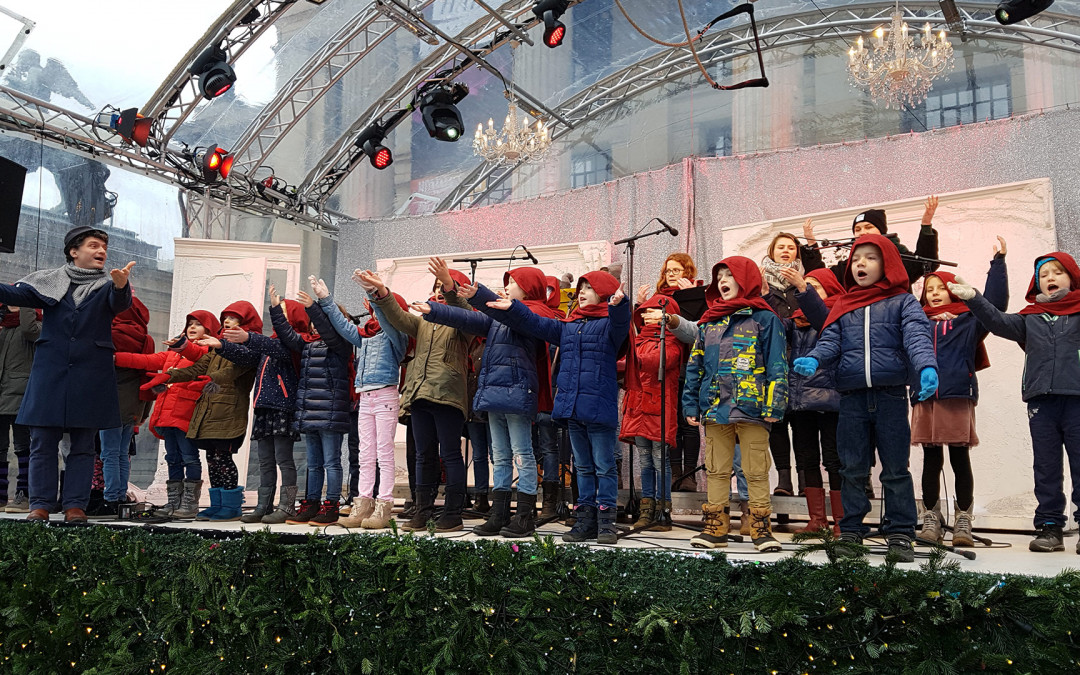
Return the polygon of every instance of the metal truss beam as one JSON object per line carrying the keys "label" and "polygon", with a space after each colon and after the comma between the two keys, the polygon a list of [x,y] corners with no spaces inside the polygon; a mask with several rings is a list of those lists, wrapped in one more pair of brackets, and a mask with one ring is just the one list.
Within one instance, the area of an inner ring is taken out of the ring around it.
{"label": "metal truss beam", "polygon": [[[322,96],[399,27],[399,23],[389,17],[373,3],[341,27],[282,87],[240,137],[232,149],[237,158],[234,167],[245,174],[251,175],[266,162],[270,154],[289,132]],[[435,0],[415,0],[408,5],[419,13],[432,4]]]}
{"label": "metal truss beam", "polygon": [[[574,94],[554,108],[561,116],[577,125],[586,123],[655,87],[675,82],[698,69],[687,49],[674,47],[652,55],[613,74]],[[828,40],[852,39],[865,33],[867,29],[887,22],[895,4],[888,2],[827,8],[819,11],[776,17],[758,22],[762,51]],[[967,3],[960,10],[964,25],[964,38],[1001,41],[1080,53],[1080,18],[1058,14],[1044,13],[1012,26],[1002,26],[992,17],[996,6]],[[499,166],[485,162],[476,167],[436,206],[436,211],[471,207],[479,203],[525,162]],[[711,65],[754,54],[754,40],[749,24],[743,23],[710,34],[696,47],[704,63]],[[938,2],[901,2],[901,10],[912,25],[926,22],[944,28],[946,24]],[[539,117],[551,131],[553,142],[570,131],[557,117]]]}

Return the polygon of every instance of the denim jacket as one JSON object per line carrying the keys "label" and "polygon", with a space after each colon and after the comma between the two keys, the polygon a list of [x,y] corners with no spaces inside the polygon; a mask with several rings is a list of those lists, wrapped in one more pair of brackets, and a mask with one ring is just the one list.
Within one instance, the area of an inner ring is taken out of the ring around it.
{"label": "denim jacket", "polygon": [[334,296],[330,295],[317,301],[337,333],[344,339],[358,348],[355,365],[356,375],[354,386],[359,391],[369,391],[399,384],[400,364],[405,355],[408,337],[390,325],[377,304],[371,303],[373,311],[381,326],[380,332],[369,338],[361,338],[358,327],[343,315],[333,300]]}

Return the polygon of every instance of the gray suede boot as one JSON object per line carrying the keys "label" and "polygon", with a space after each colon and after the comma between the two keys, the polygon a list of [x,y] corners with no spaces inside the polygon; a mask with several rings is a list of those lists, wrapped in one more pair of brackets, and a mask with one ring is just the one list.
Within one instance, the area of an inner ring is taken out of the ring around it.
{"label": "gray suede boot", "polygon": [[290,486],[282,486],[280,492],[278,506],[273,512],[263,517],[261,522],[265,524],[284,524],[288,518],[296,515],[296,497],[298,488],[295,484]]}

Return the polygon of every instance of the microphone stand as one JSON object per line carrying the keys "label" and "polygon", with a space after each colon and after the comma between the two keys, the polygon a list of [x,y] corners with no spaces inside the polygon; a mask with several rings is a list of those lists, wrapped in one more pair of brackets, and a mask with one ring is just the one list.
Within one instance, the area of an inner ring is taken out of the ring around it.
{"label": "microphone stand", "polygon": [[528,260],[529,256],[517,256],[513,253],[508,257],[487,257],[465,258],[454,258],[451,262],[469,262],[471,270],[470,277],[471,283],[475,284],[475,276],[478,263],[488,261],[510,261],[511,263],[516,260]]}

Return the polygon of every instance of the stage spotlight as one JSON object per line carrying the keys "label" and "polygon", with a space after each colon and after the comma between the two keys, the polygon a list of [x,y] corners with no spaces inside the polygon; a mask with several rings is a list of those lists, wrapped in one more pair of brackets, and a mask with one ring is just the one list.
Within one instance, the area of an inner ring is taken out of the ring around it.
{"label": "stage spotlight", "polygon": [[111,125],[121,137],[142,147],[147,146],[152,123],[152,119],[144,117],[138,113],[136,108],[131,108],[122,111],[119,116],[115,116],[115,122]]}
{"label": "stage spotlight", "polygon": [[219,179],[224,180],[228,178],[235,159],[234,155],[214,144],[212,144],[196,157],[196,163],[201,169],[204,181],[208,183],[216,183]]}
{"label": "stage spotlight", "polygon": [[204,98],[212,99],[223,94],[229,90],[237,80],[234,70],[226,61],[227,55],[217,46],[210,46],[195,60],[189,69],[190,74],[199,78],[199,86]]}
{"label": "stage spotlight", "polygon": [[1053,4],[1053,0],[1005,0],[999,3],[994,16],[1000,24],[1009,25],[1029,18],[1043,12]]}
{"label": "stage spotlight", "polygon": [[464,127],[460,113],[455,104],[461,101],[468,93],[468,87],[462,83],[455,82],[448,85],[444,84],[438,85],[421,94],[417,104],[422,116],[424,124],[430,136],[442,141],[455,142],[461,137]]}
{"label": "stage spotlight", "polygon": [[536,17],[543,20],[545,25],[544,42],[549,48],[555,48],[562,44],[566,31],[566,26],[558,19],[566,12],[568,5],[568,0],[542,0],[534,6],[532,10]]}
{"label": "stage spotlight", "polygon": [[385,137],[385,131],[377,124],[372,124],[362,132],[355,142],[356,147],[361,148],[373,167],[381,170],[390,166],[393,162],[392,152],[383,144]]}

